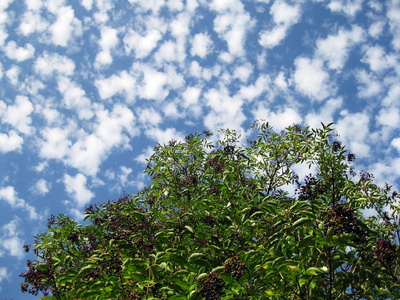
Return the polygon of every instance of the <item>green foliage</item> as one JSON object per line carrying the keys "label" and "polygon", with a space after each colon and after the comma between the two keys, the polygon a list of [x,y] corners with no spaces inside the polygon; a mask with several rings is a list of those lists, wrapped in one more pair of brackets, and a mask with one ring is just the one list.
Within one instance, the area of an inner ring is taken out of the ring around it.
{"label": "green foliage", "polygon": [[[50,219],[47,232],[37,235],[34,250],[38,258],[29,264],[29,270],[24,275],[23,290],[36,294],[40,291],[49,295],[41,299],[294,299],[400,299],[399,268],[398,195],[387,186],[381,189],[372,182],[372,176],[366,172],[356,177],[350,163],[355,158],[335,138],[330,124],[318,129],[302,128],[296,124],[279,133],[274,133],[267,123],[258,123],[254,127],[258,137],[247,146],[240,146],[238,132],[226,130],[223,139],[215,145],[208,141],[209,132],[188,137],[184,143],[172,141],[166,145],[156,147],[145,172],[152,177],[151,185],[136,195],[124,195],[117,201],[87,207],[85,218],[90,224],[82,226],[64,215]],[[317,173],[300,180],[292,169],[299,164],[316,167]],[[291,195],[282,188],[297,184],[296,194]],[[363,216],[362,210],[368,208],[377,212],[369,217]]]}

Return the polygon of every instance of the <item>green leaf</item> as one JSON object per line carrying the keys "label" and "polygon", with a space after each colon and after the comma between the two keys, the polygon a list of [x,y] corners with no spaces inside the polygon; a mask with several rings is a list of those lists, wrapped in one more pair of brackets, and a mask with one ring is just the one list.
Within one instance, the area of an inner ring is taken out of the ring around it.
{"label": "green leaf", "polygon": [[312,223],[312,220],[308,219],[310,218],[304,217],[302,218],[301,218],[296,221],[292,224],[292,228],[294,228],[298,227],[307,223]]}
{"label": "green leaf", "polygon": [[188,259],[188,262],[192,262],[196,260],[198,260],[205,256],[205,254],[203,253],[194,253],[190,255]]}

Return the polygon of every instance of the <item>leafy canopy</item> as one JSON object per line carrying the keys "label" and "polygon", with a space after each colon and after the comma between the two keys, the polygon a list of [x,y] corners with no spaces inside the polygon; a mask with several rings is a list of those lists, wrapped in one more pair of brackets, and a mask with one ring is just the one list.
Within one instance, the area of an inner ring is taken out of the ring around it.
{"label": "leafy canopy", "polygon": [[[246,146],[240,146],[238,132],[226,130],[222,139],[214,145],[209,139],[210,132],[188,136],[184,142],[172,141],[165,145],[156,147],[145,172],[152,177],[151,185],[135,195],[123,195],[119,200],[100,205],[90,205],[86,210],[87,225],[80,225],[65,215],[50,218],[47,231],[36,236],[34,248],[38,260],[28,262],[28,271],[20,275],[26,280],[21,285],[23,291],[35,294],[42,292],[47,299],[307,299],[400,299],[398,195],[387,186],[381,188],[373,183],[371,174],[364,172],[356,176],[350,164],[356,158],[338,142],[330,124],[318,129],[304,128],[294,125],[279,133],[274,132],[267,122],[253,125],[257,137]],[[308,166],[317,172],[304,178],[299,178],[293,171],[293,166]],[[296,194],[290,194],[282,189],[289,185],[297,185]],[[363,209],[372,209],[374,214],[367,216],[362,215]]]}

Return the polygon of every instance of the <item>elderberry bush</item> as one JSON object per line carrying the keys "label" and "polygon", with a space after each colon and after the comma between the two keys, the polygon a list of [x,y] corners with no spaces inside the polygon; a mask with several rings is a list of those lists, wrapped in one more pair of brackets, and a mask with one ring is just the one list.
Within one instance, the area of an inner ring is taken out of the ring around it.
{"label": "elderberry bush", "polygon": [[[124,194],[118,200],[88,206],[85,211],[85,226],[64,215],[50,216],[47,231],[36,236],[34,245],[24,245],[26,252],[32,248],[38,259],[28,262],[26,271],[20,274],[24,281],[21,285],[22,292],[46,296],[45,300],[54,299],[292,299],[400,299],[399,241],[399,195],[388,184],[381,188],[374,184],[372,174],[364,171],[357,176],[355,170],[355,154],[349,153],[336,137],[331,124],[315,129],[294,125],[279,133],[274,132],[267,122],[254,124],[254,138],[245,145],[241,145],[239,132],[227,130],[217,144],[210,141],[211,132],[188,136],[183,142],[173,140],[165,145],[157,145],[148,161],[146,172],[152,179],[151,185],[134,195]],[[301,167],[317,171],[301,179],[293,170]],[[286,192],[295,189],[295,193]]]}

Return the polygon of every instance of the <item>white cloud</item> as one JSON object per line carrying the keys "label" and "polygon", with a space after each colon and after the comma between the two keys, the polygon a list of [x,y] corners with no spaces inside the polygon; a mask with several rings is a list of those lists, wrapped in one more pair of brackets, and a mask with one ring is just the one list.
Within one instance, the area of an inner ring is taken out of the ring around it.
{"label": "white cloud", "polygon": [[184,12],[183,12],[176,16],[170,24],[170,29],[172,36],[179,40],[180,39],[185,39],[186,37],[190,32],[190,27],[191,17],[188,13]]}
{"label": "white cloud", "polygon": [[69,150],[68,155],[67,161],[69,165],[75,168],[81,172],[87,175],[95,175],[99,170],[100,165],[107,155],[106,151],[106,147],[103,141],[99,137],[94,134],[89,134],[84,137],[82,137],[71,146]]}
{"label": "white cloud", "polygon": [[157,14],[161,8],[162,7],[165,5],[165,0],[154,0],[140,1],[138,4],[136,0],[128,0],[131,4],[135,4],[137,3],[143,11],[146,11],[151,10],[153,14]]}
{"label": "white cloud", "polygon": [[[48,26],[48,25],[47,21],[42,18],[39,11],[26,11],[23,15],[20,22],[19,29],[20,31],[23,35],[28,36],[36,32],[43,32]],[[26,2],[30,4],[30,1]]]}
{"label": "white cloud", "polygon": [[281,0],[279,0],[274,2],[270,9],[270,13],[275,24],[273,28],[266,30],[261,31],[259,41],[260,45],[267,48],[272,48],[280,44],[281,41],[285,38],[290,27],[299,21],[300,17],[300,10],[298,6],[292,6]]}
{"label": "white cloud", "polygon": [[325,124],[326,124],[335,120],[334,115],[342,106],[343,104],[343,99],[341,98],[332,98],[323,103],[323,107],[320,107],[319,112],[310,112],[306,115],[305,120],[306,125],[316,128],[320,126],[321,122]]}
{"label": "white cloud", "polygon": [[96,195],[86,187],[87,183],[87,178],[83,174],[79,173],[75,177],[71,176],[67,174],[64,177],[64,181],[65,189],[69,195],[76,203],[79,208],[81,208],[90,203],[91,199]]}
{"label": "white cloud", "polygon": [[70,6],[61,6],[63,7],[52,8],[53,12],[57,14],[57,19],[49,28],[51,32],[52,36],[52,41],[54,45],[66,47],[74,34],[78,37],[81,33],[81,25],[79,20],[75,18],[74,11]]}
{"label": "white cloud", "polygon": [[265,119],[273,127],[275,131],[279,131],[291,125],[296,124],[302,124],[302,118],[297,111],[290,107],[284,107],[279,109],[276,112],[272,111],[264,105],[260,103],[252,112],[255,120],[261,119]]}
{"label": "white cloud", "polygon": [[170,128],[162,129],[157,127],[153,127],[146,130],[145,131],[146,136],[152,139],[158,143],[162,145],[167,143],[172,140],[182,141],[184,138],[183,134],[179,132],[174,128]]}
{"label": "white cloud", "polygon": [[192,41],[191,54],[193,56],[199,56],[200,58],[204,58],[209,54],[210,54],[213,48],[213,44],[211,39],[208,34],[200,33],[194,36]]}
{"label": "white cloud", "polygon": [[329,96],[332,92],[332,88],[329,83],[329,75],[324,69],[322,61],[318,59],[312,59],[304,57],[300,57],[295,60],[295,64],[296,68],[293,78],[297,89],[304,94],[312,98],[317,100],[321,100]]}
{"label": "white cloud", "polygon": [[[3,267],[0,267],[0,284],[3,282],[1,281],[8,280],[9,282],[10,278],[9,273],[8,274],[7,268]],[[0,287],[0,292],[1,290],[1,286]],[[1,258],[1,254],[0,256]]]}
{"label": "white cloud", "polygon": [[351,152],[356,153],[358,157],[363,158],[369,157],[370,153],[370,147],[368,144],[369,140],[370,128],[369,129],[370,118],[369,114],[363,112],[351,114],[345,110],[341,112],[341,116],[337,122],[335,127],[338,133],[343,144],[348,146]]}
{"label": "white cloud", "polygon": [[368,34],[372,37],[376,39],[380,37],[383,32],[384,28],[385,24],[386,26],[386,21],[382,20],[378,20],[380,21],[376,21],[371,24],[368,29]]}
{"label": "white cloud", "polygon": [[383,88],[381,82],[373,73],[369,73],[365,70],[359,70],[356,74],[356,79],[359,84],[357,87],[358,91],[358,97],[365,98],[375,97],[376,96],[381,93]]}
{"label": "white cloud", "polygon": [[300,16],[300,10],[298,6],[293,6],[289,5],[284,1],[280,0],[276,0],[273,4],[270,9],[270,14],[272,15],[273,19],[276,24],[293,24],[297,22]]}
{"label": "white cloud", "polygon": [[15,151],[20,151],[22,148],[23,140],[24,142],[23,138],[18,135],[15,131],[12,130],[7,133],[4,133],[6,134],[0,132],[0,151],[1,153],[5,153]]}
{"label": "white cloud", "polygon": [[207,105],[211,110],[204,119],[204,125],[213,132],[217,132],[221,128],[240,129],[241,125],[245,120],[246,118],[243,113],[242,108],[243,100],[237,97],[230,97],[227,89],[222,86],[219,90],[215,89],[210,89],[204,93],[204,98],[206,101]]}
{"label": "white cloud", "polygon": [[117,35],[118,31],[115,29],[106,26],[106,27],[102,28],[101,31],[101,38],[99,42],[99,45],[101,50],[97,55],[95,61],[95,66],[97,67],[101,67],[105,65],[108,65],[112,63],[113,59],[111,55],[111,51],[116,47],[117,47],[119,40]]}
{"label": "white cloud", "polygon": [[365,53],[362,59],[361,60],[362,62],[368,64],[370,69],[375,72],[381,72],[396,65],[397,64],[397,60],[395,56],[390,55],[386,53],[382,46],[365,46],[364,49]]}
{"label": "white cloud", "polygon": [[397,128],[400,124],[400,112],[398,108],[394,107],[385,107],[387,108],[382,108],[380,109],[378,114],[376,117],[378,123],[382,125],[388,126],[393,128]]}
{"label": "white cloud", "polygon": [[343,68],[352,47],[358,43],[364,40],[364,32],[362,28],[358,26],[353,26],[350,32],[342,29],[338,31],[337,35],[329,35],[326,39],[322,39],[317,41],[317,46],[316,55],[322,59],[327,62],[328,67],[331,69],[339,70]]}
{"label": "white cloud", "polygon": [[162,122],[162,118],[158,111],[151,107],[152,108],[145,108],[139,109],[137,110],[137,114],[139,122],[146,126],[147,125],[148,126],[149,125],[153,127],[158,125]]}
{"label": "white cloud", "polygon": [[[22,259],[25,255],[23,247],[23,241],[21,238],[22,231],[18,228],[21,228],[20,219],[15,219],[2,226],[1,230],[0,239],[0,247],[10,255],[15,257],[18,259]],[[4,278],[5,274],[0,274]]]}
{"label": "white cloud", "polygon": [[8,186],[0,188],[0,200],[2,200],[6,202],[14,209],[21,208],[25,210],[28,214],[30,219],[35,220],[39,219],[39,214],[35,211],[37,210],[25,201],[25,200],[18,197],[18,194],[13,186]]}
{"label": "white cloud", "polygon": [[391,141],[391,145],[399,152],[400,155],[400,138],[398,137],[396,138],[395,138]]}
{"label": "white cloud", "polygon": [[55,74],[64,75],[69,76],[73,74],[75,67],[75,63],[70,58],[61,55],[57,53],[50,53],[46,52],[42,55],[35,61],[34,68],[40,75],[45,76],[49,76]]}
{"label": "white cloud", "polygon": [[67,156],[69,152],[69,148],[72,143],[68,138],[69,134],[68,129],[63,128],[46,128],[41,131],[43,138],[39,143],[40,151],[40,157],[48,159],[61,159]]}
{"label": "white cloud", "polygon": [[79,138],[69,149],[66,160],[67,164],[77,169],[82,173],[94,176],[99,170],[101,164],[113,148],[118,147],[122,149],[130,149],[129,145],[130,137],[136,136],[137,132],[134,126],[134,115],[127,107],[118,104],[110,111],[99,107],[96,113],[96,121],[93,133],[83,133]]}
{"label": "white cloud", "polygon": [[19,84],[19,77],[21,70],[18,66],[14,65],[11,68],[5,72],[6,76],[9,80],[11,83],[11,84],[15,86]]}
{"label": "white cloud", "polygon": [[239,91],[238,94],[239,97],[246,100],[252,101],[259,97],[264,93],[270,89],[271,85],[271,79],[268,75],[262,74],[257,79],[254,84],[253,84],[246,86],[242,86]]}
{"label": "white cloud", "polygon": [[400,8],[399,4],[397,0],[392,0],[387,2],[387,17],[389,25],[390,30],[393,36],[392,42],[391,43],[393,47],[397,50],[399,50],[400,48]]}
{"label": "white cloud", "polygon": [[46,195],[50,191],[51,187],[51,183],[46,181],[45,179],[41,179],[37,181],[32,190],[33,190],[34,193],[39,195],[42,196]]}
{"label": "white cloud", "polygon": [[63,94],[64,103],[66,108],[75,110],[78,115],[80,119],[84,119],[87,120],[92,118],[94,114],[91,107],[91,103],[90,99],[85,96],[85,92],[77,83],[73,82],[67,77],[59,77],[58,80],[58,88],[61,94]]}
{"label": "white cloud", "polygon": [[[240,56],[244,54],[244,43],[245,45],[247,31],[249,31],[255,24],[248,13],[243,9],[243,5],[239,2],[232,0],[235,4],[235,6],[229,6],[233,10],[216,16],[214,20],[214,29],[217,33],[227,44],[230,54],[234,56]],[[212,7],[219,9],[219,5],[221,4],[221,7],[227,5],[225,1],[214,1],[213,5],[214,4],[218,3]]]}
{"label": "white cloud", "polygon": [[132,50],[137,58],[144,58],[148,56],[153,50],[157,45],[160,40],[161,40],[162,36],[161,32],[157,29],[150,29],[146,35],[142,35],[132,30],[128,32],[125,36],[123,40],[125,48],[125,51],[129,54]]}
{"label": "white cloud", "polygon": [[27,97],[23,96],[17,96],[15,100],[15,104],[7,106],[4,102],[0,101],[0,104],[4,109],[0,114],[2,118],[1,122],[12,125],[15,129],[22,133],[26,134],[30,134],[33,130],[31,126],[32,119],[31,119],[30,115],[33,111],[33,106]]}
{"label": "white cloud", "polygon": [[286,35],[287,29],[285,26],[280,25],[275,27],[271,30],[261,32],[260,35],[259,43],[264,47],[268,48],[272,48],[278,45],[284,39]]}
{"label": "white cloud", "polygon": [[350,16],[355,16],[362,8],[363,0],[331,0],[329,4],[328,3],[328,8],[332,11],[341,13],[346,14]]}
{"label": "white cloud", "polygon": [[35,48],[29,43],[24,46],[26,47],[18,47],[14,41],[11,41],[6,44],[5,48],[5,52],[8,58],[13,59],[19,62],[24,61],[33,57],[35,52]]}
{"label": "white cloud", "polygon": [[94,0],[81,0],[81,4],[86,10],[90,11],[92,9],[93,1]]}
{"label": "white cloud", "polygon": [[168,0],[166,5],[168,6],[169,10],[174,11],[181,11],[184,7],[184,3],[183,5],[182,0]]}
{"label": "white cloud", "polygon": [[131,102],[135,99],[137,91],[136,90],[136,79],[126,71],[121,71],[118,76],[114,74],[107,78],[95,80],[95,85],[97,88],[101,99],[107,99],[112,97],[117,94],[122,94],[127,97],[127,100]]}
{"label": "white cloud", "polygon": [[168,81],[168,78],[166,74],[162,72],[159,72],[146,66],[143,69],[143,84],[138,91],[141,97],[145,99],[164,100],[169,93],[170,92],[166,89],[166,85]]}

